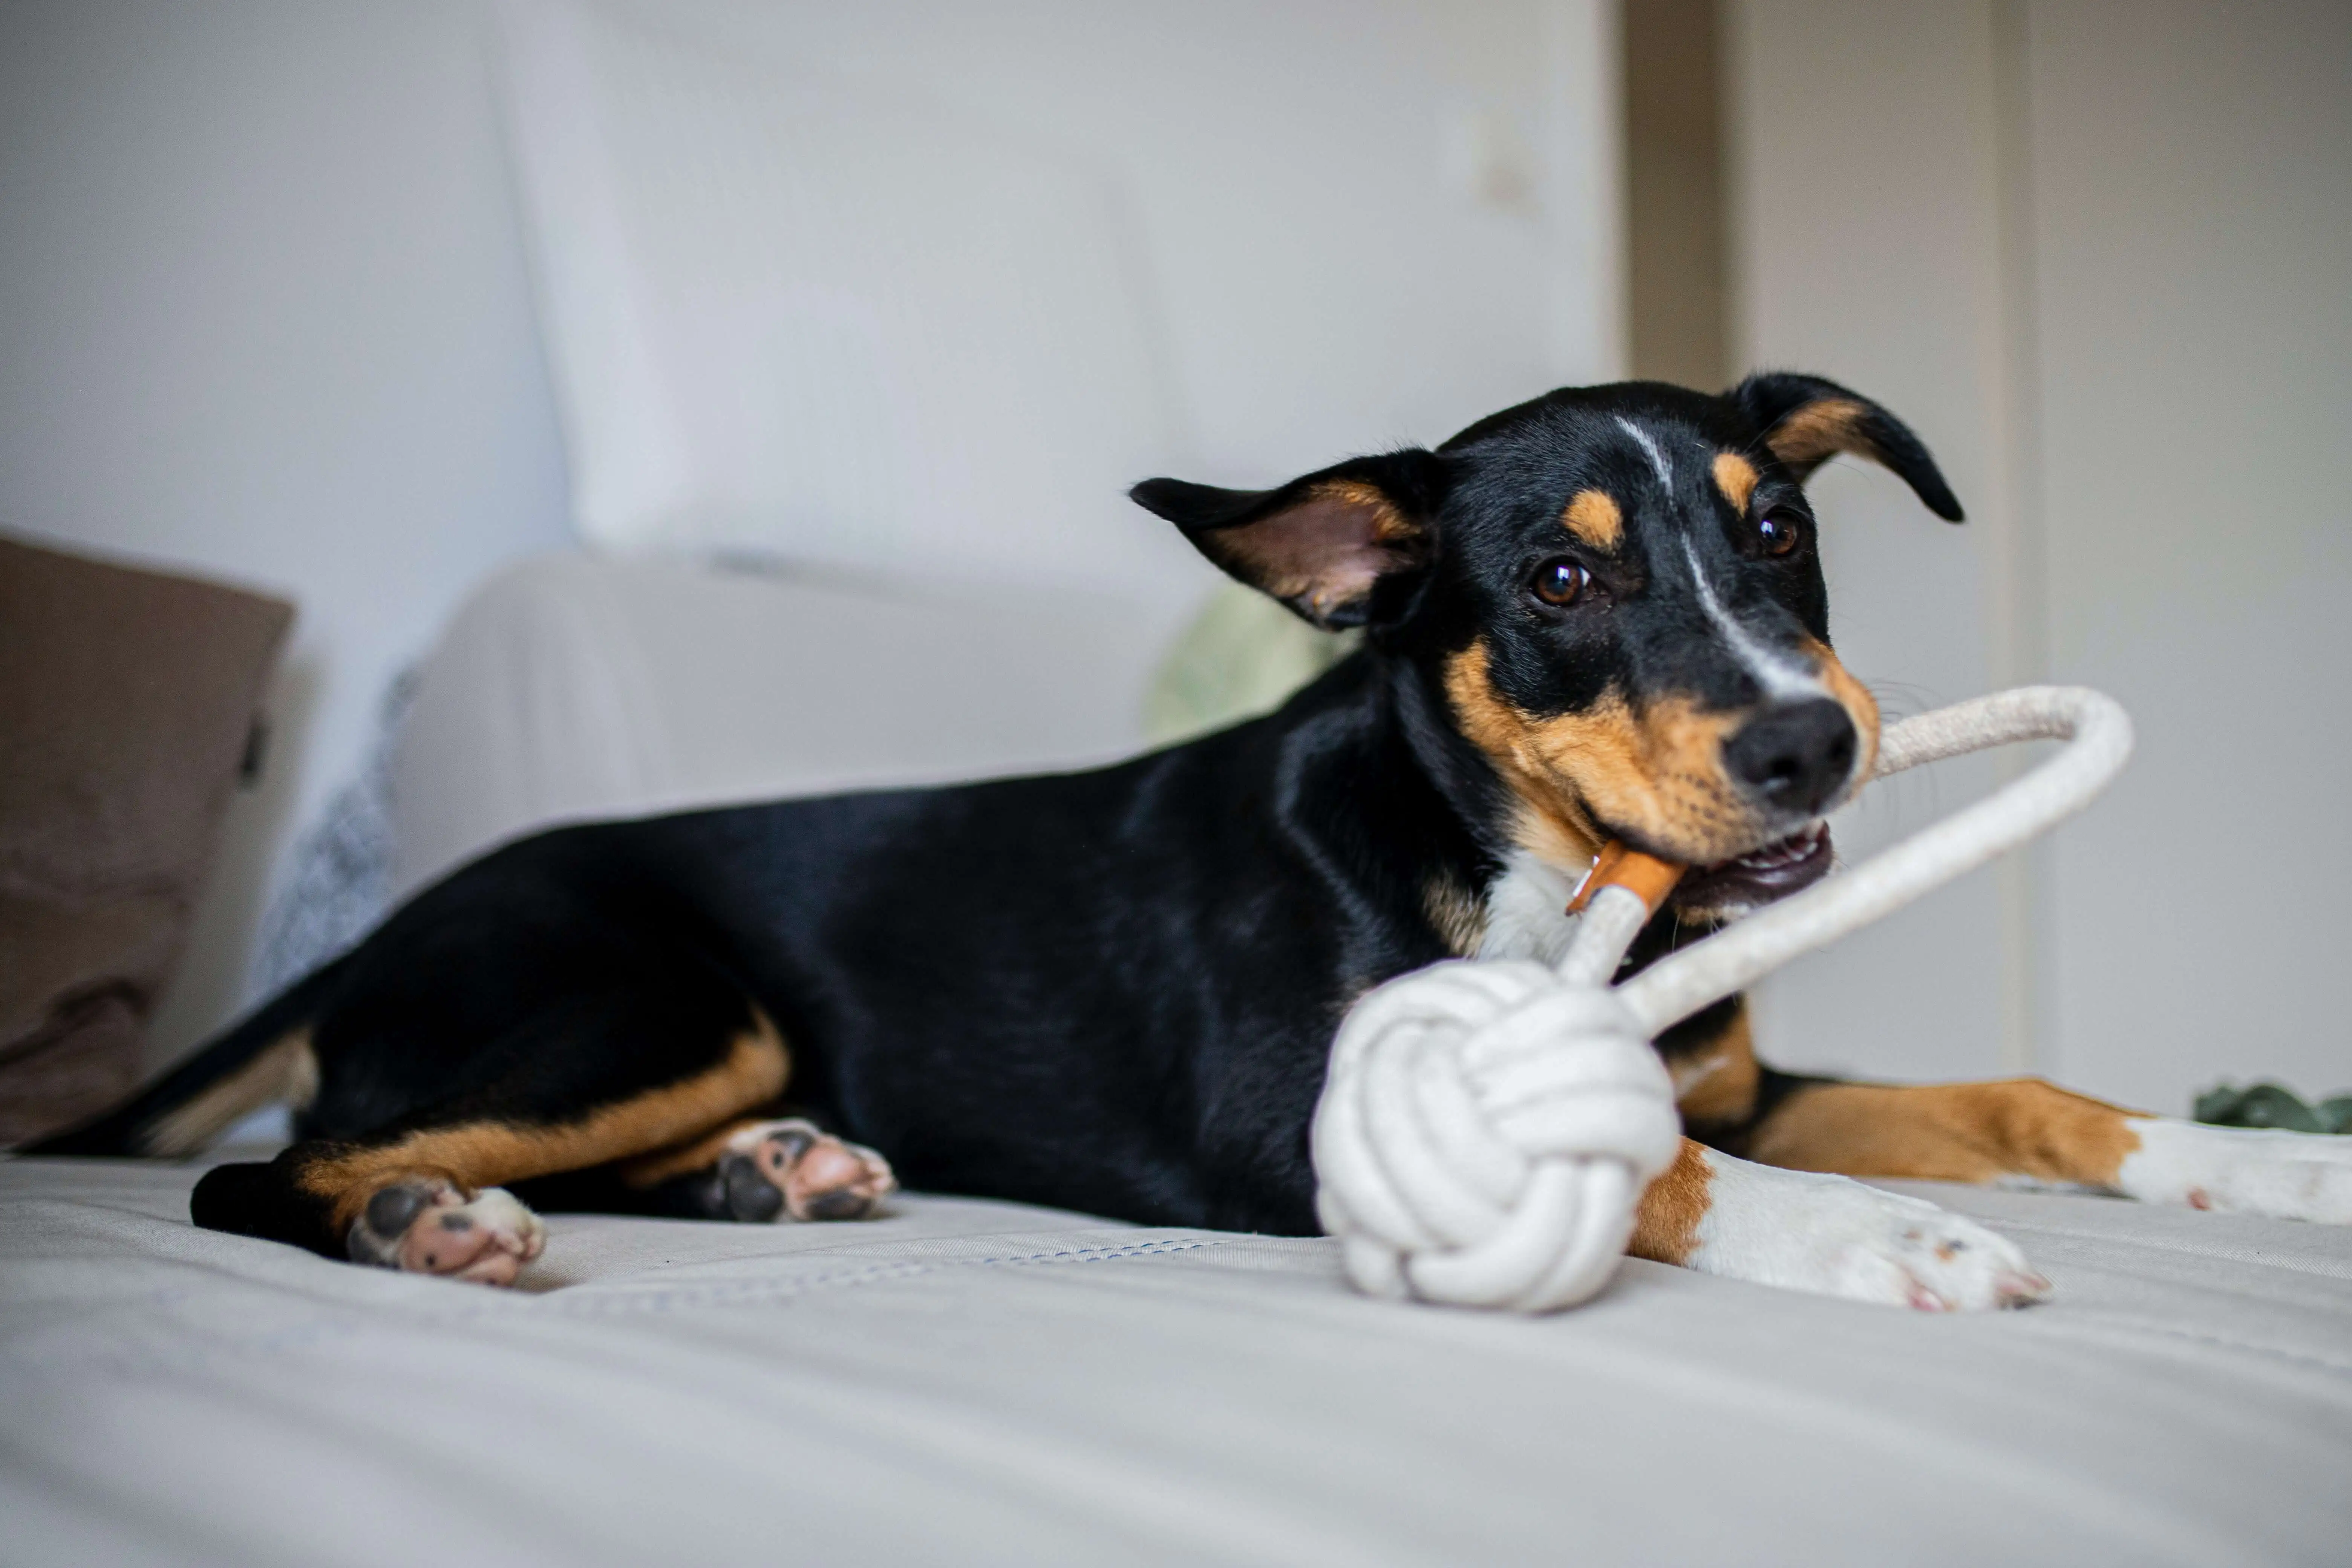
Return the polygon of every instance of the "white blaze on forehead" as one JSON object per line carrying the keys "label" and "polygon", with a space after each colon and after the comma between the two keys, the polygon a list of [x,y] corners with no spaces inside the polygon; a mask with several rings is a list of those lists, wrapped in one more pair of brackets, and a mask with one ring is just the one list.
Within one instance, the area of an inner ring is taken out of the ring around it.
{"label": "white blaze on forehead", "polygon": [[1673,479],[1669,464],[1663,451],[1651,436],[1633,421],[1621,415],[1617,416],[1617,423],[1643,451],[1662,487],[1669,492],[1673,490]]}
{"label": "white blaze on forehead", "polygon": [[1828,695],[1826,689],[1811,664],[1797,656],[1771,647],[1759,639],[1731,614],[1717,594],[1705,571],[1692,541],[1686,535],[1682,542],[1702,609],[1738,659],[1773,699],[1786,699]]}

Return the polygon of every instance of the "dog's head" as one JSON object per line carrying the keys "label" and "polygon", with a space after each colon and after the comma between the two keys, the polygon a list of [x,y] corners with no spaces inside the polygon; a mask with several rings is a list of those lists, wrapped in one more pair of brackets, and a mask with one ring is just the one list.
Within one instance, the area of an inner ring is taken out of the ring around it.
{"label": "dog's head", "polygon": [[1502,787],[1507,836],[1548,862],[1577,869],[1608,837],[1696,868],[1675,896],[1685,913],[1726,912],[1788,893],[1825,871],[1830,851],[1819,820],[1869,777],[1879,731],[1876,704],[1832,652],[1814,521],[1801,485],[1835,452],[1872,458],[1903,478],[1933,512],[1957,522],[1963,513],[1927,450],[1903,424],[1875,404],[1819,377],[1760,374],[1719,397],[1650,382],[1561,390],[1482,420],[1439,447],[1351,459],[1265,491],[1234,491],[1160,478],[1135,487],[1134,500],[1176,524],[1219,566],[1324,627],[1366,626],[1377,651],[1421,667],[1460,736],[1483,755]]}

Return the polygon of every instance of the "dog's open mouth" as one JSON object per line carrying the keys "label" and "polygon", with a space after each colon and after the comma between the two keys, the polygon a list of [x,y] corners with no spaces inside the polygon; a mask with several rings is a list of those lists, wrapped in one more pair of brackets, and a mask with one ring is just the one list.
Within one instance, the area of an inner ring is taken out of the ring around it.
{"label": "dog's open mouth", "polygon": [[1733,913],[1767,904],[1811,885],[1830,870],[1833,856],[1828,825],[1817,822],[1801,831],[1743,856],[1689,868],[1675,889],[1671,902],[1686,913]]}

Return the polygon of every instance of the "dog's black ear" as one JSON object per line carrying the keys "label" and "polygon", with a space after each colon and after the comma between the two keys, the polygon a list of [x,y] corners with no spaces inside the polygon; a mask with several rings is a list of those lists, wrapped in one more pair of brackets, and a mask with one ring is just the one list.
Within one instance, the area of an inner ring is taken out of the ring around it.
{"label": "dog's black ear", "polygon": [[1911,430],[1881,405],[1824,378],[1789,373],[1760,373],[1750,376],[1725,395],[1754,421],[1767,447],[1801,483],[1834,453],[1846,452],[1878,462],[1904,479],[1929,510],[1948,521],[1960,522],[1965,514],[1930,455]]}
{"label": "dog's black ear", "polygon": [[1424,450],[1413,449],[1355,458],[1264,491],[1233,490],[1162,478],[1144,480],[1129,492],[1138,504],[1177,525],[1204,555],[1232,576],[1278,599],[1309,622],[1327,629],[1385,623],[1402,614],[1435,551],[1435,519],[1449,477],[1444,459]]}

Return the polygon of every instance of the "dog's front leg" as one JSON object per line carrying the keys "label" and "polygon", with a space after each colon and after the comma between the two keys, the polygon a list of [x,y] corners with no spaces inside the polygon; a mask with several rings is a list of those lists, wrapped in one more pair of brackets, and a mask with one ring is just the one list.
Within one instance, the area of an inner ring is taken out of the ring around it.
{"label": "dog's front leg", "polygon": [[1980,1310],[2024,1305],[2047,1296],[2051,1288],[2011,1242],[1980,1226],[1920,1200],[1886,1193],[1849,1178],[1779,1169],[1727,1156],[1685,1138],[1675,1164],[1647,1189],[1629,1250],[1633,1255],[1718,1275],[1792,1289],[1929,1310]]}

